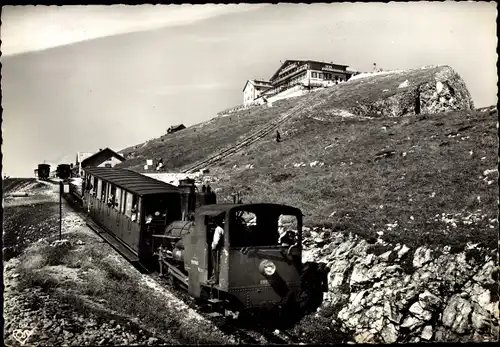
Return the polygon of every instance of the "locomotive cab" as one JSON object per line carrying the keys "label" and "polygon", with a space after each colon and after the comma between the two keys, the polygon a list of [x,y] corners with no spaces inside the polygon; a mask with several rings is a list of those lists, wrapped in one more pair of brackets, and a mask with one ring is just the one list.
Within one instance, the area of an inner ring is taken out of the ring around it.
{"label": "locomotive cab", "polygon": [[[303,267],[301,259],[302,253],[302,214],[300,210],[289,206],[273,204],[220,204],[201,207],[197,212],[193,231],[187,235],[184,244],[185,249],[184,266],[188,271],[188,292],[195,297],[200,297],[205,288],[214,288],[247,309],[271,306],[284,302],[297,294],[301,289],[302,273]],[[219,259],[218,277],[214,284],[209,281],[211,273],[211,230],[214,226],[213,219],[224,219],[224,234],[220,251],[218,255]]]}

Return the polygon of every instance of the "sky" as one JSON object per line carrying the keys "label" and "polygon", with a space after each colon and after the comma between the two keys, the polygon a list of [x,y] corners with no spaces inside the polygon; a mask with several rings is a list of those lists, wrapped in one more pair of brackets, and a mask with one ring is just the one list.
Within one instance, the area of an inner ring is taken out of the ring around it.
{"label": "sky", "polygon": [[373,3],[221,5],[61,6],[4,6],[2,10],[2,101],[3,173],[13,177],[30,177],[38,163],[45,161],[52,164],[74,162],[77,152],[94,152],[101,148],[109,147],[117,151],[164,134],[170,125],[182,123],[189,126],[211,119],[219,111],[243,103],[242,89],[247,79],[269,79],[285,59],[306,59],[334,62],[361,71],[370,71],[374,63],[385,70],[418,68],[425,65],[449,65],[463,77],[477,108],[497,104],[496,4],[492,2],[415,2],[411,3]]}

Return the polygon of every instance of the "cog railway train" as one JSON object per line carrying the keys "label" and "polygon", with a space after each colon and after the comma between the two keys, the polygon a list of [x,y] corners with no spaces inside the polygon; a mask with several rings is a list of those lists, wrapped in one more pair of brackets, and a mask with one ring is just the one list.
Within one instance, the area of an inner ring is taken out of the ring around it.
{"label": "cog railway train", "polygon": [[[55,176],[63,180],[69,179],[71,177],[72,173],[72,168],[73,170],[72,164],[59,164],[56,169]],[[43,163],[45,164],[38,164],[38,168],[35,171],[36,174],[39,180],[48,180],[51,176],[50,166],[51,165]]]}
{"label": "cog railway train", "polygon": [[[119,244],[120,252],[131,261],[160,272],[172,283],[185,289],[189,295],[201,302],[209,302],[212,308],[223,312],[227,309],[240,312],[265,312],[278,310],[281,314],[306,313],[316,309],[322,302],[323,292],[327,290],[327,267],[317,263],[302,263],[302,214],[299,209],[284,205],[266,203],[252,204],[216,204],[216,194],[208,189],[199,191],[192,180],[187,179],[174,186],[129,170],[103,167],[85,168],[84,178],[74,180],[70,185],[70,193],[82,201],[83,208],[100,228],[105,230],[112,243]],[[214,251],[211,246],[217,225],[223,228],[220,247]]]}

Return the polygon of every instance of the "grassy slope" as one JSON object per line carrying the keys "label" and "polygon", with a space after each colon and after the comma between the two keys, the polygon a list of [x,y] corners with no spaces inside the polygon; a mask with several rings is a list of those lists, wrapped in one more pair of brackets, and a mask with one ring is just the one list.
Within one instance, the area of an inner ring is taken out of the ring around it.
{"label": "grassy slope", "polygon": [[[332,226],[377,238],[376,231],[383,231],[385,240],[415,245],[427,243],[445,245],[463,244],[467,240],[486,243],[492,247],[496,246],[496,224],[489,221],[497,217],[498,182],[496,173],[490,174],[486,180],[483,171],[497,167],[497,142],[496,114],[473,112],[450,112],[452,113],[393,119],[357,120],[324,122],[307,118],[290,126],[291,134],[279,144],[270,140],[261,142],[248,151],[228,158],[222,166],[211,171],[226,177],[218,185],[224,189],[220,195],[228,195],[234,187],[247,191],[246,201],[269,201],[291,204],[302,208],[306,216],[306,223]],[[389,150],[395,151],[394,155],[376,160],[377,153]],[[309,167],[312,161],[324,162],[324,166]],[[390,231],[387,224],[397,222],[398,226]],[[293,167],[294,163],[306,163],[306,167]],[[253,164],[254,169],[242,169],[245,164]],[[467,218],[475,221],[471,224],[463,224],[468,223]],[[450,219],[456,219],[454,228]],[[472,212],[479,216],[469,217]],[[443,217],[442,213],[454,216]],[[232,169],[236,164],[240,168]]]}
{"label": "grassy slope", "polygon": [[[177,169],[205,158],[211,154],[234,144],[245,138],[249,134],[271,121],[276,114],[285,112],[293,106],[294,102],[286,100],[276,103],[274,108],[259,107],[231,114],[225,117],[217,117],[211,120],[175,133],[163,136],[152,140],[145,145],[141,144],[121,151],[128,160],[122,166],[141,171],[147,159],[163,158],[167,170]],[[135,153],[135,157],[129,158],[131,153]]]}
{"label": "grassy slope", "polygon": [[[226,199],[233,190],[243,190],[246,194],[243,200],[252,202],[265,201],[290,204],[302,208],[308,225],[323,225],[355,232],[366,237],[379,237],[376,232],[384,231],[383,239],[415,246],[423,244],[462,246],[468,241],[477,241],[496,247],[496,223],[489,220],[497,218],[497,174],[490,175],[486,181],[483,176],[483,170],[497,168],[497,113],[466,111],[398,118],[357,119],[334,116],[334,109],[348,109],[351,113],[395,92],[399,84],[407,80],[412,84],[419,84],[432,79],[438,69],[412,71],[403,75],[398,74],[382,75],[372,79],[362,79],[337,86],[299,98],[290,99],[279,107],[259,108],[212,120],[197,127],[191,127],[162,140],[154,140],[137,153],[146,153],[151,158],[163,155],[168,169],[178,170],[210,154],[237,142],[238,137],[250,132],[288,110],[301,99],[322,95],[326,101],[309,112],[299,114],[280,128],[285,141],[278,145],[271,136],[226,159],[210,171],[222,180],[213,187],[219,188],[219,201]],[[121,165],[140,170],[144,156],[139,162],[128,161]],[[376,160],[377,153],[386,150],[396,151],[393,156]],[[324,162],[323,166],[310,167],[309,162]],[[308,166],[297,168],[292,164],[302,162]],[[254,169],[244,169],[246,164],[252,164]],[[387,226],[398,221],[397,226]]]}

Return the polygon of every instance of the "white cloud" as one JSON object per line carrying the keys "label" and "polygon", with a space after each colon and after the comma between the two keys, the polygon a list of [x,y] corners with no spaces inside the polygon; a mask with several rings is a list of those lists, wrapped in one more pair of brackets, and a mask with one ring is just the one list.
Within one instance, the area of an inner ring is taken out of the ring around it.
{"label": "white cloud", "polygon": [[230,5],[150,5],[130,6],[124,5],[102,6],[16,6],[7,6],[2,9],[2,30],[1,34],[3,55],[11,55],[25,52],[45,49],[91,39],[119,34],[156,29],[169,26],[186,25],[205,19],[225,14],[258,9],[264,5],[250,5],[246,4]]}

